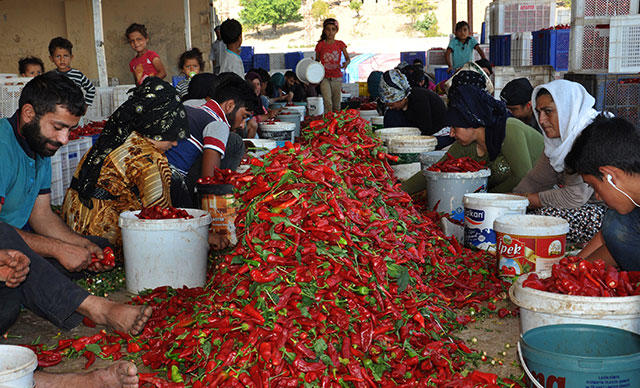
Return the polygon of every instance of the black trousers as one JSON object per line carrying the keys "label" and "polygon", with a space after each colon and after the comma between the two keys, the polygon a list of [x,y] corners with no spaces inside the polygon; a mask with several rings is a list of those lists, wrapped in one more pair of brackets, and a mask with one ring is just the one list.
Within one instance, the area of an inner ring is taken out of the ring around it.
{"label": "black trousers", "polygon": [[[30,260],[30,269],[25,281],[15,288],[6,287],[5,282],[0,282],[0,334],[5,333],[9,328],[16,321],[23,306],[62,329],[67,330],[72,329],[80,323],[83,317],[75,311],[90,294],[74,283],[71,278],[81,278],[84,273],[72,273],[66,270],[55,259],[46,259],[34,252],[26,243],[14,228],[8,224],[0,221],[0,249],[12,249],[24,253]],[[108,240],[98,237],[90,236],[86,237],[102,248],[108,246]]]}
{"label": "black trousers", "polygon": [[[173,168],[172,169],[171,188],[170,188],[172,204],[174,207],[185,208],[199,208],[200,206],[197,202],[194,194],[194,190],[197,180],[201,177],[202,163],[202,154],[194,163],[186,176]],[[245,151],[243,140],[237,133],[230,132],[226,147],[225,155],[221,160],[220,169],[229,169],[235,172],[240,164]],[[230,194],[233,189],[229,184],[228,191]]]}

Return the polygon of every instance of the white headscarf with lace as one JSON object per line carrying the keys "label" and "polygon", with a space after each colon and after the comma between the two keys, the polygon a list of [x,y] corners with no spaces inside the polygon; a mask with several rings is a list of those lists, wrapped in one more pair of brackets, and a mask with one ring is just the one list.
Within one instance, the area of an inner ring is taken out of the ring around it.
{"label": "white headscarf with lace", "polygon": [[549,138],[544,131],[544,153],[550,160],[551,165],[556,172],[563,172],[565,167],[564,161],[566,156],[570,151],[577,136],[594,120],[598,113],[594,108],[595,99],[586,90],[581,84],[566,80],[555,80],[555,81],[535,87],[532,94],[532,104],[535,116],[539,124],[539,116],[536,110],[536,97],[542,88],[548,90],[556,106],[560,136],[559,138]]}

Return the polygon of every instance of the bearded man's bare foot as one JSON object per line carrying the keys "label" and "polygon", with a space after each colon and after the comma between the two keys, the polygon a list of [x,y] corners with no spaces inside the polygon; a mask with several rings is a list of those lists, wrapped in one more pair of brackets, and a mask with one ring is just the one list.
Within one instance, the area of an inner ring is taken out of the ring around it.
{"label": "bearded man's bare foot", "polygon": [[139,306],[113,302],[107,299],[93,296],[88,296],[78,308],[78,312],[88,317],[96,323],[108,326],[116,330],[135,335],[141,332],[152,313],[152,308],[149,306]]}
{"label": "bearded man's bare foot", "polygon": [[137,388],[139,380],[136,365],[128,361],[119,361],[108,367],[95,370],[91,372],[82,374],[75,373],[59,374],[55,374],[37,371],[34,375],[36,387],[41,388],[68,388],[72,387],[95,388]]}

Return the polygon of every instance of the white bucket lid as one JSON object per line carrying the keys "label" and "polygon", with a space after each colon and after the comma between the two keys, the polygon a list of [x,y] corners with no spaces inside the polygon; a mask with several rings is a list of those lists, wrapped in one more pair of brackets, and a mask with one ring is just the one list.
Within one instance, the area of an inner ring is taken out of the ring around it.
{"label": "white bucket lid", "polygon": [[319,83],[323,80],[325,73],[324,66],[320,63],[310,58],[304,58],[297,63],[295,70],[297,77],[302,80],[305,80],[310,83]]}
{"label": "white bucket lid", "polygon": [[3,383],[8,383],[33,373],[37,366],[37,356],[33,351],[25,347],[13,345],[0,345],[0,385]]}
{"label": "white bucket lid", "polygon": [[431,171],[424,169],[423,174],[427,180],[452,179],[468,179],[485,178],[490,177],[491,173],[490,169],[485,169],[473,172],[443,172]]}
{"label": "white bucket lid", "polygon": [[494,222],[494,230],[497,232],[523,236],[547,236],[562,235],[569,232],[569,223],[562,218],[549,216],[535,215],[506,215],[497,218]]}
{"label": "white bucket lid", "polygon": [[283,108],[283,111],[287,112],[288,111],[295,112],[299,113],[304,114],[306,107],[305,105],[288,105]]}
{"label": "white bucket lid", "polygon": [[323,97],[319,96],[315,97],[307,97],[307,104],[313,104],[322,103],[323,101]]}
{"label": "white bucket lid", "polygon": [[377,110],[359,110],[359,113],[361,117],[366,116],[372,117],[374,116],[378,116],[378,114]]}
{"label": "white bucket lid", "polygon": [[264,131],[291,131],[295,130],[296,124],[292,122],[286,121],[275,121],[277,122],[261,123],[259,125],[260,129]]}
{"label": "white bucket lid", "polygon": [[465,207],[472,206],[487,206],[504,208],[516,210],[521,209],[525,209],[530,204],[527,198],[522,196],[509,194],[485,193],[469,193],[463,195],[463,203]]}
{"label": "white bucket lid", "polygon": [[211,223],[211,214],[207,211],[196,209],[184,209],[195,218],[189,219],[182,218],[176,219],[141,219],[137,217],[141,210],[121,212],[118,224],[123,229],[156,231],[161,230],[165,231],[170,230],[180,231],[208,225]]}
{"label": "white bucket lid", "polygon": [[421,132],[419,128],[415,127],[391,127],[387,128],[384,128],[374,131],[374,135],[381,137],[384,136],[394,136],[403,135],[407,136],[414,135],[420,135]]}
{"label": "white bucket lid", "polygon": [[246,143],[244,144],[251,143],[248,147],[269,149],[273,149],[277,148],[277,142],[273,140],[267,139],[243,139],[243,143],[244,141]]}

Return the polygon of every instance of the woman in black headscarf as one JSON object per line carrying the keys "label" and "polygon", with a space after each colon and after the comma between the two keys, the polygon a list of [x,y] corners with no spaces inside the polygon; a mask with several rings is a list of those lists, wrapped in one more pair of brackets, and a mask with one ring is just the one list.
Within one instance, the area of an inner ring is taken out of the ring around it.
{"label": "woman in black headscarf", "polygon": [[118,217],[121,212],[156,205],[171,206],[170,191],[171,170],[163,153],[188,136],[188,123],[185,111],[173,87],[157,77],[147,77],[141,85],[133,89],[131,96],[110,117],[100,137],[79,163],[63,204],[63,217],[69,226],[79,234],[102,236],[117,247],[121,246],[121,234],[118,225]]}
{"label": "woman in black headscarf", "polygon": [[[445,121],[451,128],[450,136],[455,138],[455,143],[448,149],[448,154],[455,158],[468,157],[477,161],[484,161],[491,170],[488,186],[489,192],[510,192],[531,169],[544,150],[544,142],[541,134],[521,121],[510,116],[503,102],[495,99],[485,91],[473,85],[466,84],[456,85],[449,90],[449,104]],[[426,188],[426,183],[421,176],[414,176],[402,185],[411,194]]]}

